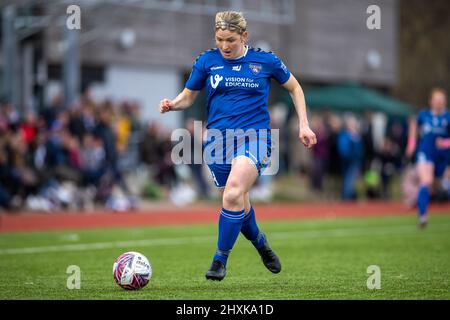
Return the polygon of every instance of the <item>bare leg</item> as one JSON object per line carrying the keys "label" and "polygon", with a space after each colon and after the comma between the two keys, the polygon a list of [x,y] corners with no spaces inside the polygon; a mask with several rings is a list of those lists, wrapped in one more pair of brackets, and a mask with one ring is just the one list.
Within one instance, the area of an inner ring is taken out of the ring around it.
{"label": "bare leg", "polygon": [[417,203],[418,208],[419,222],[419,226],[422,228],[426,227],[427,223],[427,215],[426,215],[429,204],[430,192],[433,183],[434,177],[434,164],[427,162],[425,163],[418,163],[417,168],[420,182],[420,186]]}
{"label": "bare leg", "polygon": [[223,208],[225,209],[234,211],[243,210],[247,205],[249,211],[249,202],[246,196],[257,179],[258,173],[252,162],[247,157],[238,157],[233,160],[232,167],[226,186],[223,193]]}
{"label": "bare leg", "polygon": [[233,160],[230,174],[229,174],[222,198],[223,202],[223,207],[220,214],[219,221],[217,249],[213,258],[213,262],[206,274],[206,278],[212,280],[222,280],[226,274],[226,264],[230,253],[241,231],[245,216],[245,207],[247,202],[245,196],[249,191],[256,180],[258,173],[255,167],[247,157],[238,157]]}

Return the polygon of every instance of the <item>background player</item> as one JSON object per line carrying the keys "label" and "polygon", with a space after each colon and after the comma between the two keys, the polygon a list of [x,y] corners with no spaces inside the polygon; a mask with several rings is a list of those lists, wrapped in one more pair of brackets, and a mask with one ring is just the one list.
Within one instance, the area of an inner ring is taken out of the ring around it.
{"label": "background player", "polygon": [[410,123],[409,135],[407,149],[407,156],[411,157],[415,151],[417,134],[419,137],[419,142],[417,146],[417,164],[416,164],[420,182],[420,187],[417,201],[419,225],[423,229],[427,224],[427,210],[430,200],[430,190],[434,181],[434,177],[440,179],[449,163],[450,159],[450,113],[446,109],[447,96],[445,91],[440,88],[434,88],[431,92],[429,102],[430,108],[419,113],[416,119],[412,120]]}

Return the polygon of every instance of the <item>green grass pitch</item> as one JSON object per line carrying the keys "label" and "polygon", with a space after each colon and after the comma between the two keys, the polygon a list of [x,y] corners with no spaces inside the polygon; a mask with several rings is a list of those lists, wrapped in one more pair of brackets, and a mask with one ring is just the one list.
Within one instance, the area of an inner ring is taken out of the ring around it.
{"label": "green grass pitch", "polygon": [[[428,230],[417,230],[415,217],[341,218],[337,219],[264,222],[260,223],[261,229],[267,234],[270,244],[280,257],[283,267],[281,274],[274,275],[265,269],[256,251],[244,237],[240,236],[229,258],[226,278],[221,282],[207,282],[203,276],[210,264],[215,249],[217,228],[215,224],[133,228],[0,234],[0,299],[230,299],[407,299],[450,299],[450,215],[431,215]],[[112,266],[115,259],[124,251],[138,251],[148,256],[153,268],[153,275],[148,285],[140,291],[125,291],[116,285],[112,276]],[[67,280],[70,275],[66,272],[69,265],[78,265],[81,271],[81,289],[67,289]],[[367,280],[372,275],[366,271],[371,264],[380,267],[380,289],[368,289]]]}

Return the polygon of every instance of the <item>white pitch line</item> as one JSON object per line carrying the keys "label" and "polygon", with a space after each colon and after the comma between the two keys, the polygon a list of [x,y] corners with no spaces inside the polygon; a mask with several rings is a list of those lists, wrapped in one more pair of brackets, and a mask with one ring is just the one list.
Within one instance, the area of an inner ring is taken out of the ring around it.
{"label": "white pitch line", "polygon": [[193,238],[162,238],[160,239],[132,240],[128,241],[103,242],[78,244],[58,245],[35,247],[16,248],[6,249],[0,249],[0,255],[15,254],[30,254],[39,253],[62,252],[74,251],[97,250],[117,248],[137,246],[153,246],[176,245],[181,245],[188,242],[192,242]]}
{"label": "white pitch line", "polygon": [[[207,236],[149,239],[137,240],[89,243],[57,245],[34,247],[0,249],[0,255],[29,254],[77,251],[100,250],[116,248],[135,247],[164,246],[171,246],[200,243],[204,243],[207,241],[215,241],[217,236],[211,235]],[[396,226],[357,228],[347,228],[320,230],[273,232],[270,233],[270,239],[275,240],[280,240],[292,238],[341,238],[359,236],[375,236],[400,235],[416,234],[421,231],[414,226],[410,225],[400,225]],[[432,229],[422,231],[425,233],[450,232],[450,224],[435,225]]]}
{"label": "white pitch line", "polygon": [[433,230],[427,230],[423,231],[417,230],[417,227],[413,225],[403,225],[379,227],[355,228],[351,228],[331,229],[318,231],[314,230],[300,232],[296,231],[274,232],[270,234],[271,238],[281,239],[294,237],[293,235],[297,234],[299,238],[316,238],[329,237],[333,238],[361,236],[380,236],[402,234],[416,234],[420,232],[428,233],[433,232],[431,233],[450,231],[450,224],[441,224],[433,226]]}

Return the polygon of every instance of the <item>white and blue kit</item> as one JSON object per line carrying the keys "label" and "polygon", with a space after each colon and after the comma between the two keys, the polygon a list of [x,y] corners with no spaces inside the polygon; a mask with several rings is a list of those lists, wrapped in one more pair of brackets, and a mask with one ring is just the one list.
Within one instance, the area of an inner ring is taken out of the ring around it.
{"label": "white and blue kit", "polygon": [[282,85],[289,80],[291,73],[285,65],[275,54],[250,47],[246,47],[244,56],[236,59],[224,59],[218,49],[211,49],[201,54],[194,63],[191,74],[185,85],[188,90],[199,91],[206,87],[207,101],[207,122],[208,136],[204,145],[205,160],[210,169],[217,187],[225,187],[231,168],[231,161],[238,156],[245,156],[252,160],[260,175],[262,170],[268,166],[271,153],[270,118],[268,110],[268,99],[272,78]]}
{"label": "white and blue kit", "polygon": [[450,112],[446,111],[439,115],[435,115],[429,110],[424,110],[419,113],[417,117],[417,122],[420,139],[417,150],[417,163],[423,163],[428,162],[434,164],[434,173],[436,177],[441,178],[445,170],[446,166],[450,165],[450,149],[444,149],[441,150],[436,147],[436,138],[440,137],[443,138],[450,138]]}

